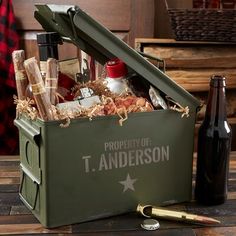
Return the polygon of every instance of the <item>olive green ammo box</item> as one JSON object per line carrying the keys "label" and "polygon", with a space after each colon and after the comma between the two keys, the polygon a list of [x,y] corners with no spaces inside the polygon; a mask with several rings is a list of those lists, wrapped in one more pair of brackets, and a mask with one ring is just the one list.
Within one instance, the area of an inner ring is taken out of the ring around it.
{"label": "olive green ammo box", "polygon": [[171,110],[158,110],[151,112],[129,114],[128,119],[120,127],[118,123],[118,116],[95,117],[91,122],[88,118],[73,119],[67,129],[59,126],[62,121],[53,121],[45,122],[40,120],[32,121],[24,117],[15,120],[15,124],[19,128],[20,144],[20,163],[22,176],[20,190],[20,196],[25,205],[29,207],[42,224],[47,227],[52,227],[91,220],[136,210],[137,203],[161,205],[191,200],[192,182],[192,163],[194,127],[198,101],[135,51],[77,7],[70,8],[66,6],[50,5],[37,5],[35,16],[47,31],[55,31],[60,33],[64,40],[71,41],[84,51],[91,55],[103,65],[109,58],[120,57],[128,66],[130,71],[135,71],[141,77],[183,106],[188,106],[190,110],[189,117],[181,117],[181,113]]}

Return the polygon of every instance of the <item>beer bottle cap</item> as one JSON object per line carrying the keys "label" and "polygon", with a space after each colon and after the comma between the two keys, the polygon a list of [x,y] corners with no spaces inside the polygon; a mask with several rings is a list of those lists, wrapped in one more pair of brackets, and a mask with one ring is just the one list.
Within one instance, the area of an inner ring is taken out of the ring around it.
{"label": "beer bottle cap", "polygon": [[142,228],[146,230],[157,230],[160,226],[159,222],[157,220],[153,219],[145,219],[141,225]]}
{"label": "beer bottle cap", "polygon": [[211,78],[210,82],[210,86],[213,87],[226,87],[225,77],[218,75],[213,75]]}

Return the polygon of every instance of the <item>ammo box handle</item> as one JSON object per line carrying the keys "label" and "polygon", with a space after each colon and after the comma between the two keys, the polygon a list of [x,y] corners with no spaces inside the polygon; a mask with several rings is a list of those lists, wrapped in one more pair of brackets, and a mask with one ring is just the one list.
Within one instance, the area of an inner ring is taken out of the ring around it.
{"label": "ammo box handle", "polygon": [[34,143],[37,145],[38,145],[40,136],[40,130],[38,130],[32,126],[28,124],[28,122],[22,119],[16,119],[15,118],[14,123],[18,128],[23,130],[25,135]]}
{"label": "ammo box handle", "polygon": [[[30,171],[26,170],[28,169],[26,168],[21,164],[20,164],[22,171],[22,176],[19,190],[19,194],[20,198],[23,202],[30,210],[34,210],[36,205],[37,198],[39,190],[39,184],[42,182],[40,181],[31,174]],[[23,197],[22,193],[23,183],[25,176],[26,174],[36,185],[36,192],[34,198],[33,204],[32,205]]]}

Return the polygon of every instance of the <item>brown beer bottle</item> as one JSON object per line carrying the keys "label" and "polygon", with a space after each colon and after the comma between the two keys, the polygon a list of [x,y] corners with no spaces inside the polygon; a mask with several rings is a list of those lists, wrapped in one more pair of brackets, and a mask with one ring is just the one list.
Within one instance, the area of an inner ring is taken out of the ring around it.
{"label": "brown beer bottle", "polygon": [[197,168],[196,181],[195,196],[196,200],[205,205],[215,205],[224,203],[227,197],[228,167],[229,169],[229,157],[231,146],[231,129],[227,121],[225,87],[225,78],[221,76],[213,76],[210,81],[210,88],[205,116],[204,120],[199,130],[198,139],[198,151]]}

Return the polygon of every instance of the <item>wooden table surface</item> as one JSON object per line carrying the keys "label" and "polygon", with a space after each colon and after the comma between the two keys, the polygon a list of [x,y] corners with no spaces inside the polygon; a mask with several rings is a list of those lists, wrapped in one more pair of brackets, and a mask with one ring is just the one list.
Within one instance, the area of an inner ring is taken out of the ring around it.
{"label": "wooden table surface", "polygon": [[[145,231],[140,226],[144,218],[135,213],[131,213],[119,216],[84,223],[65,226],[53,229],[44,229],[38,221],[23,204],[20,200],[18,194],[18,190],[20,178],[19,165],[19,156],[0,156],[0,235],[10,235],[65,235],[70,234],[79,235],[143,235],[178,236],[213,236],[224,235],[229,236],[236,235],[236,152],[232,152],[231,155],[230,167],[228,200],[225,204],[211,207],[206,207],[199,205],[194,202],[175,205],[169,207],[178,210],[182,210],[215,218],[223,222],[219,225],[215,226],[204,226],[160,220],[161,229],[154,231]],[[195,163],[194,165],[194,173],[195,171]]]}

